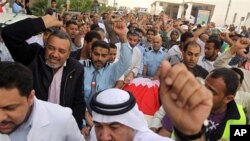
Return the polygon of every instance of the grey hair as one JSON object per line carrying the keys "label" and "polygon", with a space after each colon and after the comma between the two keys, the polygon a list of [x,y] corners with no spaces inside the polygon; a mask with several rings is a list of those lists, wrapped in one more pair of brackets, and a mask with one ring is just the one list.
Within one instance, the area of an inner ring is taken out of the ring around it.
{"label": "grey hair", "polygon": [[61,39],[67,39],[70,43],[70,47],[69,48],[71,52],[72,44],[72,40],[68,33],[60,30],[56,30],[54,31],[49,35],[48,40],[53,36],[57,37]]}

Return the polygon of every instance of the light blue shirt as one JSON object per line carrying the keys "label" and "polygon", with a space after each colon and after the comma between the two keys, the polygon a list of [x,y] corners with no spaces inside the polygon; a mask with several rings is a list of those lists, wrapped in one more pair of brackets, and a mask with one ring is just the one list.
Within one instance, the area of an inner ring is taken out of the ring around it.
{"label": "light blue shirt", "polygon": [[151,50],[145,53],[143,60],[144,62],[143,61],[144,66],[147,66],[147,74],[145,75],[150,76],[154,76],[157,70],[160,65],[161,61],[165,59],[166,57],[166,53],[163,49],[163,47],[161,47],[157,52],[153,50]]}
{"label": "light blue shirt", "polygon": [[3,61],[1,62],[5,61],[9,61],[14,62],[14,61],[8,49],[5,45],[5,44],[0,41],[0,62]]}
{"label": "light blue shirt", "polygon": [[[106,89],[111,88],[113,87],[115,82],[122,76],[129,67],[131,64],[132,52],[132,48],[129,47],[127,43],[123,43],[121,44],[120,55],[120,59],[115,63],[111,64],[107,63],[104,67],[99,70],[99,72],[96,77],[96,92],[99,92]],[[84,65],[84,87],[83,85],[84,91],[84,97],[86,102],[87,102],[91,92],[91,82],[93,77],[93,73],[95,70],[95,69],[91,61],[90,60],[86,60],[84,61],[82,60],[78,61]]]}
{"label": "light blue shirt", "polygon": [[22,12],[22,7],[15,2],[14,2],[12,6],[12,12],[15,13],[22,13],[23,11]]}
{"label": "light blue shirt", "polygon": [[[9,135],[9,137],[11,140],[12,141],[27,141],[27,138],[29,133],[32,126],[32,124],[34,115],[33,113],[35,112],[31,112],[31,113],[27,121],[25,122],[13,132]],[[34,103],[33,107],[35,105]],[[34,110],[34,107],[33,108]]]}

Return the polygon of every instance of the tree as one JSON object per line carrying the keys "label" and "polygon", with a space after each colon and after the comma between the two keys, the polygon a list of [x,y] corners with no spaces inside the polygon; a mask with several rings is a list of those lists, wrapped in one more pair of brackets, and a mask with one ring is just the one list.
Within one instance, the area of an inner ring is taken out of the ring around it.
{"label": "tree", "polygon": [[[33,15],[37,16],[41,16],[45,14],[46,9],[50,7],[47,6],[50,5],[48,0],[36,0],[33,2],[32,9],[31,7],[33,14]],[[60,9],[66,4],[66,0],[57,0],[57,8]]]}
{"label": "tree", "polygon": [[[83,12],[91,12],[91,11],[93,0],[71,0],[70,3],[70,11]],[[32,11],[34,15],[39,16],[40,16],[44,15],[46,10],[50,4],[49,5],[49,0],[35,0],[33,3],[32,7]],[[107,6],[104,4],[100,4],[99,11],[100,13],[108,10],[112,10],[113,8],[114,7]],[[59,10],[60,11],[64,6],[65,8],[66,0],[57,0],[57,7]]]}

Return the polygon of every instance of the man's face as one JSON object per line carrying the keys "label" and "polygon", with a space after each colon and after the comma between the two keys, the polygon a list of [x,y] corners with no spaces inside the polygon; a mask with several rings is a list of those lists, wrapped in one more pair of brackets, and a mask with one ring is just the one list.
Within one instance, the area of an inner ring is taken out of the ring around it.
{"label": "man's face", "polygon": [[116,141],[132,141],[134,140],[135,132],[132,128],[129,127],[117,122],[111,123],[101,123],[95,122],[95,128],[96,136],[98,141],[107,141],[111,140]]}
{"label": "man's face", "polygon": [[51,4],[51,8],[56,8],[57,4],[56,2],[52,2]]}
{"label": "man's face", "polygon": [[86,25],[86,24],[82,26],[83,33],[85,34],[91,30],[89,25]]}
{"label": "man's face", "polygon": [[213,94],[213,102],[212,113],[220,113],[226,108],[228,101],[227,102],[227,97],[225,96],[225,92],[226,86],[223,79],[221,78],[213,78],[209,76],[205,79],[205,85]]}
{"label": "man's face", "polygon": [[57,69],[61,67],[65,62],[68,58],[70,54],[70,41],[66,39],[62,39],[55,36],[51,36],[48,40],[45,49],[45,60],[47,65],[53,69]]}
{"label": "man's face", "polygon": [[175,33],[172,33],[171,36],[171,40],[173,41],[177,41],[179,37],[179,34]]}
{"label": "man's face", "polygon": [[154,32],[150,31],[148,31],[146,37],[147,37],[147,41],[151,42],[153,40],[154,36]]}
{"label": "man's face", "polygon": [[34,91],[32,91],[30,95],[28,97],[24,96],[21,96],[19,90],[16,88],[7,89],[3,88],[0,88],[0,133],[5,134],[9,134],[19,127],[28,117],[30,113],[31,106],[33,105],[34,97]]}
{"label": "man's face", "polygon": [[94,15],[93,13],[93,18],[92,19],[93,23],[98,23],[99,19],[99,15],[95,13]]}
{"label": "man's face", "polygon": [[158,51],[160,48],[162,44],[162,40],[160,36],[155,36],[153,39],[153,49],[156,51]]}
{"label": "man's face", "polygon": [[200,55],[200,51],[201,51],[199,46],[195,45],[189,45],[187,49],[183,54],[183,61],[185,65],[189,68],[194,68],[196,65],[198,61]]}
{"label": "man's face", "polygon": [[71,36],[69,37],[74,38],[76,35],[78,30],[78,26],[74,24],[70,24],[67,28],[66,26],[66,32]]}
{"label": "man's face", "polygon": [[219,49],[215,49],[214,47],[214,43],[206,43],[205,46],[205,58],[209,60],[211,60],[216,56],[217,56]]}
{"label": "man's face", "polygon": [[66,15],[64,19],[65,21],[66,22],[71,20],[72,19],[71,15]]}
{"label": "man's face", "polygon": [[87,49],[89,52],[90,53],[92,49],[92,44],[96,41],[100,39],[94,38],[93,37],[92,41],[91,41],[87,43],[87,41],[84,42],[84,43],[87,48]]}
{"label": "man's face", "polygon": [[160,30],[160,25],[156,24],[152,26],[154,27],[152,28],[157,32],[155,33],[159,33],[161,29]]}
{"label": "man's face", "polygon": [[113,63],[114,62],[116,58],[117,50],[116,48],[110,48],[110,53],[109,54],[110,58],[109,56],[109,62]]}
{"label": "man's face", "polygon": [[94,65],[96,69],[101,69],[105,64],[108,60],[109,58],[109,50],[105,48],[99,47],[95,47],[91,54],[91,57]]}
{"label": "man's face", "polygon": [[128,41],[131,47],[134,47],[138,44],[139,40],[139,36],[137,35],[128,35]]}

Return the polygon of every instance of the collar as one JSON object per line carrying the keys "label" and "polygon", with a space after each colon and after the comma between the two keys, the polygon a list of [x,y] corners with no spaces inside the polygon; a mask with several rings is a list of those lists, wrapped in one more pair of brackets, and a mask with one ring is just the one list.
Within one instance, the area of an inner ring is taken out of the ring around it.
{"label": "collar", "polygon": [[232,101],[228,103],[227,108],[226,116],[226,120],[231,119],[239,119],[240,117],[240,116],[237,106],[236,102],[233,100]]}
{"label": "collar", "polygon": [[3,48],[4,44],[0,41],[0,53],[3,52]]}

